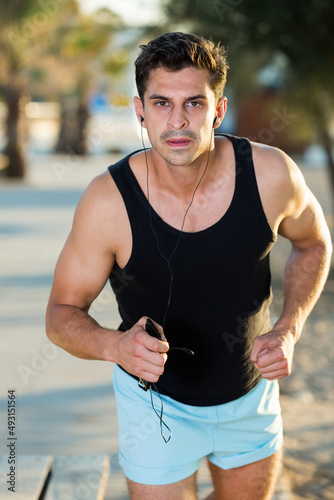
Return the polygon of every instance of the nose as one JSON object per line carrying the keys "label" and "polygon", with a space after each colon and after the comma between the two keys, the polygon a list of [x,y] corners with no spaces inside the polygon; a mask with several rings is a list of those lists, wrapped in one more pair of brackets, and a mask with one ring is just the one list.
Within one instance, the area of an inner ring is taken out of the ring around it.
{"label": "nose", "polygon": [[186,113],[183,107],[174,107],[170,114],[168,121],[168,123],[169,127],[175,129],[175,130],[179,130],[186,127],[189,123],[187,117],[186,118]]}

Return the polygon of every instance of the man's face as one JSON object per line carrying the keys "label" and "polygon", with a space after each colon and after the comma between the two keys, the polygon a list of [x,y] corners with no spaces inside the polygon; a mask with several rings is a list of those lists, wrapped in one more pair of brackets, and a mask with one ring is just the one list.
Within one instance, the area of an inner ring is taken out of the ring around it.
{"label": "man's face", "polygon": [[184,166],[191,164],[202,154],[208,151],[211,139],[213,121],[216,115],[217,104],[213,90],[209,87],[209,71],[190,67],[177,71],[168,71],[162,68],[158,68],[151,71],[144,97],[144,109],[140,98],[135,98],[136,115],[145,117],[142,125],[146,126],[149,138],[154,150],[167,162],[171,165]]}

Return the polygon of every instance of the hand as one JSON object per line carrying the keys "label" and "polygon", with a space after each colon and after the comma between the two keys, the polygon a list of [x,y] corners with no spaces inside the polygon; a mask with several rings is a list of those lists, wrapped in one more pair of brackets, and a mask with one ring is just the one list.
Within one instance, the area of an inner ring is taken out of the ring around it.
{"label": "hand", "polygon": [[270,380],[275,380],[289,376],[291,373],[295,341],[294,337],[290,331],[276,331],[274,329],[270,332],[255,338],[250,357],[251,361],[253,361],[256,368],[258,368],[263,378]]}
{"label": "hand", "polygon": [[164,365],[167,359],[167,353],[169,346],[166,340],[161,326],[154,322],[154,323],[164,340],[162,341],[150,336],[145,329],[147,317],[142,317],[133,327],[119,336],[117,354],[117,363],[121,365],[127,372],[132,374],[149,382],[157,382],[164,370]]}

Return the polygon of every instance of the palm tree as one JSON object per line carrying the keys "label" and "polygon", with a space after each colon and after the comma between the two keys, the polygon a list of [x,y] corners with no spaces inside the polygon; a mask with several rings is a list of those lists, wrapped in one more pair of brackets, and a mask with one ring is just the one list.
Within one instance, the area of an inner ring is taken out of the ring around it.
{"label": "palm tree", "polygon": [[[8,4],[5,0],[0,0],[1,17],[0,34],[0,92],[7,108],[7,140],[4,153],[7,165],[4,173],[10,177],[24,177],[26,166],[24,149],[25,137],[25,124],[24,108],[32,93],[44,99],[52,97],[64,104],[62,113],[63,119],[58,145],[58,151],[82,154],[87,151],[84,131],[88,116],[87,97],[94,73],[99,74],[103,69],[103,64],[98,64],[98,56],[110,39],[113,32],[121,27],[120,19],[106,8],[93,16],[86,16],[81,13],[75,0],[70,0],[60,6],[57,2],[39,2],[35,0],[14,0]],[[67,119],[69,109],[74,119],[74,125],[69,129]],[[68,104],[72,102],[72,110]]]}
{"label": "palm tree", "polygon": [[61,123],[59,136],[55,151],[81,155],[87,153],[87,146],[85,132],[85,127],[89,116],[88,99],[91,88],[95,78],[105,72],[104,50],[108,45],[114,32],[123,27],[119,17],[106,8],[98,11],[92,16],[85,16],[81,12],[71,24],[59,27],[53,43],[49,48],[49,53],[57,58],[60,73],[53,82],[57,81],[59,92],[59,97],[61,104]]}
{"label": "palm tree", "polygon": [[24,105],[28,101],[31,78],[31,68],[43,65],[42,56],[50,38],[50,30],[63,19],[67,19],[78,12],[77,3],[73,0],[60,7],[57,3],[45,3],[34,0],[14,0],[10,2],[0,0],[0,91],[7,109],[6,130],[7,138],[4,153],[6,160],[6,167],[5,172],[8,177],[23,177],[26,169],[26,163],[24,151],[25,136],[24,129]]}

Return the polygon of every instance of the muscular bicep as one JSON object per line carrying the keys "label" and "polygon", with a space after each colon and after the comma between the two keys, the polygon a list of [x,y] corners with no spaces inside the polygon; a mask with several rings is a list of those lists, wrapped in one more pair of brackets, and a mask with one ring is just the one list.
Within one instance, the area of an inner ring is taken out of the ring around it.
{"label": "muscular bicep", "polygon": [[257,180],[262,203],[268,221],[274,232],[290,240],[293,246],[302,250],[320,244],[327,244],[329,236],[328,228],[320,205],[306,184],[302,173],[294,161],[281,150],[260,144],[252,143],[253,157]]}
{"label": "muscular bicep", "polygon": [[56,265],[49,305],[72,305],[87,311],[94,300],[102,290],[111,272],[115,259],[113,250],[112,223],[109,210],[103,200],[103,189],[101,190],[98,182],[89,187],[81,199],[75,212],[72,229]]}
{"label": "muscular bicep", "polygon": [[328,228],[320,205],[311,191],[306,185],[304,180],[300,179],[294,187],[293,191],[293,197],[290,203],[290,208],[283,218],[278,229],[278,233],[282,236],[290,240],[293,246],[302,250],[321,244],[327,241],[329,236]]}
{"label": "muscular bicep", "polygon": [[87,245],[85,249],[84,246],[87,238],[84,236],[79,240],[71,233],[58,260],[55,271],[50,300],[53,304],[74,305],[84,310],[88,310],[91,304],[102,290],[110,274],[114,262],[114,258],[112,254],[104,253],[100,248],[96,248],[95,243]]}

